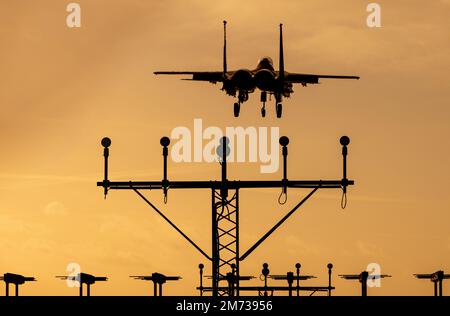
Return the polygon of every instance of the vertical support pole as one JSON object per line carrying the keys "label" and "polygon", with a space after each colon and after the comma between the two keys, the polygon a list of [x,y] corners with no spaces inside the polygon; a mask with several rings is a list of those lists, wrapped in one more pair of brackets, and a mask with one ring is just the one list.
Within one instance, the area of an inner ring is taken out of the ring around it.
{"label": "vertical support pole", "polygon": [[438,291],[437,280],[435,280],[433,281],[434,287],[434,296],[438,296]]}
{"label": "vertical support pole", "polygon": [[90,296],[90,288],[91,284],[87,284],[87,296]]}
{"label": "vertical support pole", "polygon": [[236,265],[237,264],[233,263],[231,265],[231,276],[230,274],[231,280],[231,287],[230,291],[229,296],[235,296],[237,295],[236,290],[237,292],[237,288],[236,285],[238,280],[236,272]]}
{"label": "vertical support pole", "polygon": [[8,298],[9,294],[9,283],[7,282],[5,282],[6,286],[6,291],[5,296],[7,296]]}
{"label": "vertical support pole", "polygon": [[442,284],[443,282],[444,276],[444,272],[441,270],[440,269],[437,273],[437,277],[439,284],[438,282],[439,292],[439,296],[443,296],[443,292],[442,294],[443,288]]}
{"label": "vertical support pole", "polygon": [[299,296],[300,288],[299,289],[300,283],[299,285],[300,277],[300,271],[301,265],[300,263],[296,263],[295,268],[296,266],[296,274],[297,278],[296,283],[296,292],[297,296]]}
{"label": "vertical support pole", "polygon": [[292,297],[292,289],[293,281],[294,277],[293,272],[288,272],[287,275],[288,289],[288,293],[289,297]]}
{"label": "vertical support pole", "polygon": [[218,209],[222,209],[226,206],[228,194],[227,173],[227,149],[228,141],[227,137],[222,137],[220,146],[218,147],[222,149],[222,152],[219,151],[218,154],[221,159],[221,174],[220,197],[220,201],[216,201],[215,188],[212,189],[212,293],[213,297],[217,297],[219,293],[220,259],[220,253],[219,246],[220,248],[219,237],[219,223],[218,225],[219,218]]}
{"label": "vertical support pole", "polygon": [[263,265],[262,273],[264,277],[264,297],[266,297],[268,296],[267,287],[267,278],[270,272],[269,268],[268,270],[268,265],[269,264],[265,263]]}
{"label": "vertical support pole", "polygon": [[15,283],[15,296],[19,296],[19,284],[17,283]]}
{"label": "vertical support pole", "polygon": [[235,205],[236,207],[235,212],[236,212],[235,216],[236,226],[236,232],[235,230],[236,236],[236,249],[235,247],[236,252],[235,257],[236,255],[235,266],[235,278],[236,294],[239,298],[240,292],[240,270],[239,255],[240,257],[239,248],[239,189],[236,189]]}
{"label": "vertical support pole", "polygon": [[170,143],[170,139],[167,137],[163,137],[159,140],[162,147],[163,145],[163,151],[162,156],[163,154],[163,176],[162,185],[164,198],[164,202],[167,202],[168,183],[167,170],[168,147]]}
{"label": "vertical support pole", "polygon": [[109,182],[108,177],[108,166],[109,148],[110,144],[111,146],[111,141],[108,137],[104,137],[101,142],[101,143],[104,148],[103,154],[104,158],[104,178],[103,182],[104,188],[104,195],[106,199],[106,197],[108,190],[108,186]]}
{"label": "vertical support pole", "polygon": [[215,195],[215,189],[212,189],[212,297],[217,297],[218,296],[219,270],[218,237],[217,209]]}
{"label": "vertical support pole", "polygon": [[330,263],[327,265],[328,271],[328,296],[331,296],[332,286],[332,271],[333,265],[334,264]]}
{"label": "vertical support pole", "polygon": [[284,146],[283,149],[283,167],[284,165],[283,172],[283,183],[284,181],[283,189],[283,193],[286,194],[287,192],[287,184],[286,186],[287,178],[287,152],[288,154],[287,146]]}
{"label": "vertical support pole", "polygon": [[157,296],[157,285],[156,281],[153,280],[154,290],[154,296]]}
{"label": "vertical support pole", "polygon": [[363,271],[360,276],[360,280],[362,289],[362,293],[361,293],[363,297],[366,297],[367,295],[367,287],[368,273],[367,271]]}
{"label": "vertical support pole", "polygon": [[159,283],[159,296],[162,296],[162,288],[163,284],[161,283]]}
{"label": "vertical support pole", "polygon": [[80,280],[79,285],[79,295],[80,297],[83,296],[83,284]]}
{"label": "vertical support pole", "polygon": [[[212,188],[212,235],[213,247],[211,259],[213,264],[213,291],[214,289],[214,284],[217,284],[218,292],[218,296],[229,295],[229,291],[226,287],[221,290],[219,285],[221,281],[226,279],[228,271],[234,271],[235,277],[233,281],[233,295],[239,295],[239,290],[240,282],[239,277],[240,275],[239,268],[239,194],[238,189],[233,190],[233,196],[230,198],[223,199],[223,187],[221,183],[218,188]],[[228,190],[226,182],[225,189]]]}
{"label": "vertical support pole", "polygon": [[347,146],[350,142],[350,141],[349,137],[345,136],[342,136],[340,139],[340,144],[342,145],[343,165],[343,171],[342,186],[344,194],[346,194],[347,190],[348,183],[347,174],[347,157],[348,151]]}
{"label": "vertical support pole", "polygon": [[234,296],[234,291],[233,287],[234,281],[234,276],[233,272],[228,272],[226,275],[226,280],[228,284],[228,296],[230,297]]}
{"label": "vertical support pole", "polygon": [[279,144],[282,146],[283,166],[283,177],[282,182],[283,184],[282,189],[282,193],[286,195],[287,193],[287,181],[288,183],[287,174],[287,160],[288,150],[287,146],[289,143],[289,138],[285,136],[281,136],[279,140]]}
{"label": "vertical support pole", "polygon": [[227,152],[228,138],[224,136],[221,141],[222,152],[221,154],[222,158],[221,169],[221,180],[222,178],[221,187],[221,196],[224,203],[227,199],[228,195],[227,176]]}
{"label": "vertical support pole", "polygon": [[199,264],[199,268],[200,278],[200,287],[199,285],[200,296],[203,296],[203,270],[204,266],[203,264]]}

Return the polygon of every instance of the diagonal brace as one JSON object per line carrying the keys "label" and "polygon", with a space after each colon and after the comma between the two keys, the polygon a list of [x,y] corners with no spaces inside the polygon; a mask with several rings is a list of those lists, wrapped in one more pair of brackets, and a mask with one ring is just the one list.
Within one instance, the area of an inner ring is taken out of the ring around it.
{"label": "diagonal brace", "polygon": [[248,250],[239,258],[239,261],[242,261],[250,254],[263,242],[280,226],[304,203],[318,190],[320,186],[317,186],[306,196],[288,213],[275,225],[262,237]]}
{"label": "diagonal brace", "polygon": [[211,261],[212,259],[194,242],[185,234],[171,221],[153,204],[141,193],[136,189],[132,188],[147,204],[151,207],[164,219],[178,232],[192,245],[203,255],[209,260]]}

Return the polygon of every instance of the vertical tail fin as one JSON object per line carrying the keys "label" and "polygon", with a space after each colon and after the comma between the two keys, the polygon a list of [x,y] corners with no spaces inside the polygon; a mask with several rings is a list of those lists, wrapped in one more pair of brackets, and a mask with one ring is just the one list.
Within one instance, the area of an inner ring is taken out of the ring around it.
{"label": "vertical tail fin", "polygon": [[284,70],[284,58],[283,45],[283,41],[282,24],[280,24],[280,37],[279,56],[279,74],[278,78],[282,80],[284,80],[285,73]]}
{"label": "vertical tail fin", "polygon": [[223,56],[223,75],[224,79],[226,77],[227,69],[227,54],[226,36],[226,27],[227,21],[225,20],[223,21],[224,27],[224,39]]}

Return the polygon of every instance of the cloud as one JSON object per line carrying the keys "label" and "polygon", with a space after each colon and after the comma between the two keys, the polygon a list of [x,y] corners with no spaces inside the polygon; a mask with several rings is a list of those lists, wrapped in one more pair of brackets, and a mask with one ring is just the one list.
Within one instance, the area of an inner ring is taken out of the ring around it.
{"label": "cloud", "polygon": [[28,174],[10,173],[0,173],[0,190],[19,190],[25,187],[38,187],[56,184],[79,183],[91,183],[97,180],[94,176],[85,175],[81,176],[44,174],[36,174],[32,173]]}
{"label": "cloud", "polygon": [[356,242],[356,246],[359,252],[363,255],[373,257],[384,257],[384,253],[382,249],[375,245],[359,240]]}
{"label": "cloud", "polygon": [[63,216],[67,215],[67,208],[60,202],[56,201],[52,201],[45,206],[44,210],[44,214],[45,214],[48,216]]}
{"label": "cloud", "polygon": [[285,239],[288,251],[288,252],[292,254],[301,253],[304,255],[308,254],[309,255],[314,255],[314,256],[318,255],[322,252],[325,252],[324,249],[315,244],[308,243],[296,236],[292,235],[288,235]]}
{"label": "cloud", "polygon": [[2,223],[1,228],[1,230],[4,237],[6,233],[21,234],[22,234],[29,231],[30,227],[22,220],[17,218],[13,215],[10,215],[6,213],[2,214],[0,214],[0,223]]}
{"label": "cloud", "polygon": [[81,182],[90,182],[96,179],[93,177],[68,176],[53,175],[47,174],[16,174],[2,173],[4,174],[0,174],[0,179],[11,180],[28,180],[51,181],[58,181]]}

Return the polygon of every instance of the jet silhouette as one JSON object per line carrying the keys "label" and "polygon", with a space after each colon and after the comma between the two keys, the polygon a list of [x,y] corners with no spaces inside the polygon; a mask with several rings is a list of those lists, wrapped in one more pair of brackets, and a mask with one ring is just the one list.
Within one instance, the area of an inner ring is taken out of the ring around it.
{"label": "jet silhouette", "polygon": [[238,118],[240,111],[240,105],[248,100],[249,94],[255,92],[256,88],[261,91],[261,95],[260,99],[262,103],[261,112],[263,118],[266,114],[265,104],[267,100],[267,95],[274,96],[276,113],[279,119],[282,115],[282,103],[283,97],[289,98],[293,92],[293,84],[298,83],[305,87],[309,84],[318,84],[320,79],[358,79],[361,77],[355,76],[325,75],[298,73],[293,73],[285,71],[284,62],[282,25],[280,23],[279,57],[279,71],[275,70],[271,57],[264,57],[260,59],[255,69],[251,70],[247,69],[240,69],[233,71],[228,71],[227,67],[226,20],[224,23],[223,71],[217,71],[200,72],[194,71],[157,71],[153,73],[156,75],[192,75],[192,79],[181,79],[184,80],[205,81],[213,83],[222,82],[222,90],[232,97],[237,97],[237,102],[234,103],[234,116]]}

